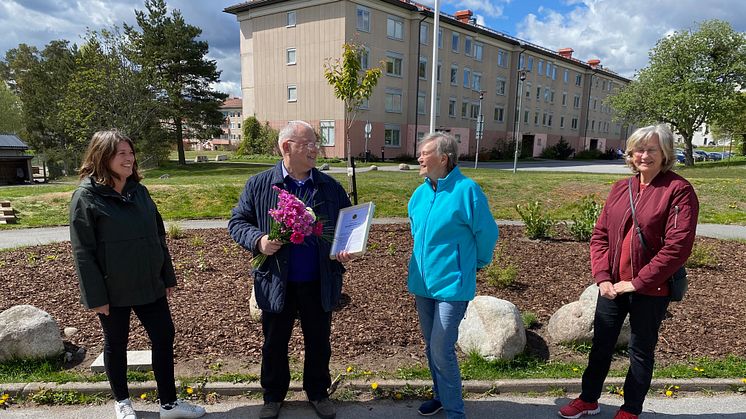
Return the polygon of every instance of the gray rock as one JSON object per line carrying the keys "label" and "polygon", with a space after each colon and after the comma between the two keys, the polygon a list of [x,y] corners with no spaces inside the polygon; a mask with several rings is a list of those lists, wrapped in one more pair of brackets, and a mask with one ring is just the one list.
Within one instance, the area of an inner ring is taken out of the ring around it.
{"label": "gray rock", "polygon": [[[548,334],[553,343],[573,343],[588,344],[592,343],[594,332],[593,326],[597,301],[599,297],[598,288],[596,284],[591,284],[581,295],[578,301],[574,301],[559,308],[551,317],[548,324],[547,329]],[[628,315],[624,323],[619,337],[617,341],[617,346],[625,346],[628,344],[631,332]]]}
{"label": "gray rock", "polygon": [[64,334],[66,338],[71,338],[78,333],[78,329],[74,327],[65,327],[63,331]]}
{"label": "gray rock", "polygon": [[63,352],[64,348],[57,323],[48,313],[30,305],[19,305],[10,308],[0,313],[0,362],[14,358],[23,359],[46,358],[57,356]]}
{"label": "gray rock", "polygon": [[215,161],[218,162],[222,161],[226,161],[228,160],[228,156],[226,155],[216,155],[215,157]]}
{"label": "gray rock", "polygon": [[330,166],[328,163],[323,163],[319,168],[320,171],[324,171],[329,170]]}
{"label": "gray rock", "polygon": [[160,176],[159,175],[159,179],[169,179],[170,177],[170,175],[168,174],[164,174]]}
{"label": "gray rock", "polygon": [[399,166],[399,170],[410,170],[410,166],[409,165],[404,163],[400,163]]}
{"label": "gray rock", "polygon": [[524,326],[519,311],[514,304],[508,301],[489,296],[477,296],[469,305],[465,317],[461,323],[459,329],[458,345],[464,353],[476,352],[481,356],[489,360],[501,359],[510,360],[523,351],[526,344],[526,338]]}
{"label": "gray rock", "polygon": [[374,165],[371,165],[369,169],[371,171],[377,171],[379,169],[378,166]]}

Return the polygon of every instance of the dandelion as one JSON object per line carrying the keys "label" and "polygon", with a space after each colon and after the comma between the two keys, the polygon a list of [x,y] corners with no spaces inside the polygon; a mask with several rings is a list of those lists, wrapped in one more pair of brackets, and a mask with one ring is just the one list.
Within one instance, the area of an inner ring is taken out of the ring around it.
{"label": "dandelion", "polygon": [[741,379],[741,382],[745,384],[746,384],[746,378],[742,378],[744,379]]}
{"label": "dandelion", "polygon": [[622,389],[620,389],[618,394],[621,396],[624,396],[624,390]]}
{"label": "dandelion", "polygon": [[675,386],[674,387],[675,390],[679,390],[680,388],[681,387],[677,385]]}
{"label": "dandelion", "polygon": [[378,386],[378,383],[377,382],[373,382],[372,384],[371,382],[371,386],[372,390],[377,390]]}
{"label": "dandelion", "polygon": [[6,400],[4,399],[0,399],[0,406],[3,406],[6,402]]}
{"label": "dandelion", "polygon": [[194,390],[192,387],[188,386],[186,389],[186,393],[190,395],[193,394]]}
{"label": "dandelion", "polygon": [[0,399],[5,400],[7,400],[9,398],[9,394],[6,393],[4,394],[0,397]]}
{"label": "dandelion", "polygon": [[577,372],[580,370],[576,367],[572,369],[574,371],[572,372]]}
{"label": "dandelion", "polygon": [[673,391],[671,390],[666,390],[665,394],[667,397],[671,397],[673,395]]}
{"label": "dandelion", "polygon": [[142,400],[146,400],[147,399],[147,395],[146,393],[142,393],[140,396],[141,401]]}
{"label": "dandelion", "polygon": [[351,373],[353,371],[353,367],[352,366],[348,366],[346,370],[347,373]]}
{"label": "dandelion", "polygon": [[396,398],[394,399],[401,400],[403,398],[402,394],[398,392],[396,392],[394,396]]}

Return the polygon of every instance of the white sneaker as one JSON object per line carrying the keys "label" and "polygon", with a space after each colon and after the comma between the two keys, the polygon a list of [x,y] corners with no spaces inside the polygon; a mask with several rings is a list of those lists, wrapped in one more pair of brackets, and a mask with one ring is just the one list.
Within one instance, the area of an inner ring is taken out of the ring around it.
{"label": "white sneaker", "polygon": [[131,404],[130,399],[125,399],[121,401],[115,401],[115,406],[114,406],[117,419],[137,419],[136,413]]}
{"label": "white sneaker", "polygon": [[183,400],[176,400],[175,402],[170,404],[170,409],[164,408],[163,404],[160,408],[160,419],[189,419],[202,417],[206,413],[203,407],[191,404]]}

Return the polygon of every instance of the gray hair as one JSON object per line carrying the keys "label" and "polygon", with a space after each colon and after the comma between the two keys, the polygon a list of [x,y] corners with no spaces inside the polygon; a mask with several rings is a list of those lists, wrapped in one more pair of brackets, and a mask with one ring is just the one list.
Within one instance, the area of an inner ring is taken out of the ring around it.
{"label": "gray hair", "polygon": [[436,151],[438,155],[446,155],[448,159],[446,167],[447,173],[450,173],[458,164],[458,143],[454,137],[450,134],[445,132],[433,132],[424,137],[421,144],[423,145],[430,142],[434,142],[436,146]]}
{"label": "gray hair", "polygon": [[281,151],[282,149],[282,144],[291,139],[299,127],[304,127],[309,129],[313,132],[314,130],[312,126],[307,122],[300,120],[292,120],[287,123],[287,125],[280,130],[278,137],[278,146]]}
{"label": "gray hair", "polygon": [[674,137],[672,132],[668,125],[664,124],[658,124],[639,128],[631,134],[627,141],[625,155],[625,162],[630,167],[633,172],[637,173],[638,169],[634,166],[633,159],[634,150],[646,144],[653,136],[657,136],[664,159],[662,163],[661,171],[665,173],[673,167],[676,161],[674,153]]}

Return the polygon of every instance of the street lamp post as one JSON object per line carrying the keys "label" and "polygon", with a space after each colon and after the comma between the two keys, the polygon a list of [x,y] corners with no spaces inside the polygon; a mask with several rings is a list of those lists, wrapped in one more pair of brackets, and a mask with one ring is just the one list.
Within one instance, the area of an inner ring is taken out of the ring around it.
{"label": "street lamp post", "polygon": [[527,70],[519,70],[518,74],[519,82],[518,102],[517,107],[516,115],[517,117],[514,126],[514,133],[515,147],[514,158],[513,173],[515,174],[517,171],[517,162],[521,143],[520,134],[520,129],[521,111],[523,92],[523,83],[526,78]]}
{"label": "street lamp post", "polygon": [[365,136],[365,159],[366,163],[368,162],[370,158],[369,141],[371,135],[372,127],[371,123],[367,120],[364,128]]}
{"label": "street lamp post", "polygon": [[483,136],[484,122],[484,118],[482,112],[482,104],[485,91],[480,89],[479,94],[479,109],[477,121],[476,132],[476,149],[475,156],[474,169],[477,169],[478,163],[479,151],[479,147],[480,141]]}

